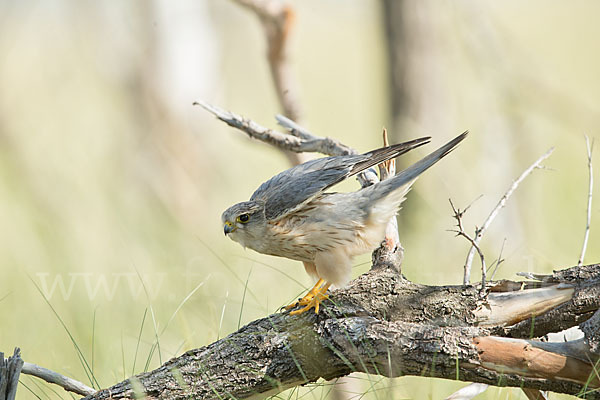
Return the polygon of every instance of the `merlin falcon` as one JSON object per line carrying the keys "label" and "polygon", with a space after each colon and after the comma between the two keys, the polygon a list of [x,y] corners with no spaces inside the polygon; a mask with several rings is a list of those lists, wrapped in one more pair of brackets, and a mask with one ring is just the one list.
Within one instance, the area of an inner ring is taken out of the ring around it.
{"label": "merlin falcon", "polygon": [[260,253],[283,257],[303,262],[307,273],[317,281],[314,287],[301,299],[285,308],[303,307],[290,313],[299,314],[314,308],[318,314],[320,303],[327,298],[326,292],[331,285],[341,287],[350,280],[352,257],[372,251],[379,246],[384,238],[387,224],[397,213],[408,191],[418,176],[454,149],[467,136],[465,132],[414,164],[390,178],[354,192],[344,193],[325,192],[332,186],[369,168],[403,154],[430,141],[430,136],[374,150],[360,155],[333,156],[312,160],[283,171],[262,184],[253,194],[249,201],[238,203],[227,209],[222,215],[225,234],[245,248],[250,248]]}

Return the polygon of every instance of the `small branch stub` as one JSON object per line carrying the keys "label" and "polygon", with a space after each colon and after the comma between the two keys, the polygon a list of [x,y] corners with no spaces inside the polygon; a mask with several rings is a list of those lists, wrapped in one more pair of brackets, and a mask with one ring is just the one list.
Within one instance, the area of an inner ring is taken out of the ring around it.
{"label": "small branch stub", "polygon": [[0,352],[0,400],[13,400],[15,399],[20,375],[23,364],[20,354],[20,348],[15,348],[13,355],[5,360],[4,353]]}

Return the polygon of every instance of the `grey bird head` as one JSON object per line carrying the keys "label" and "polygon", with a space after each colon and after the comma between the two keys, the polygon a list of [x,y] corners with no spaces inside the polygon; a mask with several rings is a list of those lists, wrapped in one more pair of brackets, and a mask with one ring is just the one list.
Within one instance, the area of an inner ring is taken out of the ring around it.
{"label": "grey bird head", "polygon": [[221,218],[224,226],[224,233],[232,239],[245,247],[250,243],[260,238],[264,230],[266,223],[266,219],[264,213],[264,204],[257,201],[248,201],[236,204],[224,211]]}

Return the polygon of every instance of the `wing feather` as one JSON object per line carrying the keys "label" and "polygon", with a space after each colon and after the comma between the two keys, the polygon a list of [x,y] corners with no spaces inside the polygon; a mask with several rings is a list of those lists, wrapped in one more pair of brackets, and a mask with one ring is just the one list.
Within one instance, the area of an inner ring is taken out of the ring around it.
{"label": "wing feather", "polygon": [[359,155],[334,156],[312,160],[289,169],[280,173],[264,183],[255,191],[250,200],[263,202],[265,206],[265,215],[267,220],[276,220],[284,217],[297,210],[316,196],[332,186],[355,174],[380,163],[396,157],[429,142],[430,137],[426,137],[378,149]]}

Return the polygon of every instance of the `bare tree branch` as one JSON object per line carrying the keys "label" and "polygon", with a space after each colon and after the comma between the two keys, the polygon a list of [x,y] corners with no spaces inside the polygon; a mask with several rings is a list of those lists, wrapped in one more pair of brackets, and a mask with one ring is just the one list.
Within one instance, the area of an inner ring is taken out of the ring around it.
{"label": "bare tree branch", "polygon": [[279,125],[280,125],[288,130],[288,132],[294,136],[301,138],[301,139],[310,140],[314,135],[294,121],[278,113],[275,117]]}
{"label": "bare tree branch", "polygon": [[56,372],[48,369],[25,361],[21,372],[24,374],[31,375],[44,380],[49,383],[55,384],[70,392],[85,396],[90,395],[97,391],[80,382]]}
{"label": "bare tree branch", "polygon": [[[220,120],[232,127],[236,128],[246,133],[251,137],[272,145],[278,148],[295,152],[316,152],[332,156],[337,155],[357,154],[357,151],[332,138],[324,137],[320,137],[312,134],[294,122],[286,118],[278,117],[278,121],[290,130],[291,134],[284,133],[274,130],[266,128],[251,120],[209,104],[200,100],[196,100],[192,105],[199,105],[216,116]],[[373,167],[358,174],[357,178],[363,187],[373,184],[380,181]]]}
{"label": "bare tree branch", "polygon": [[593,171],[592,160],[593,144],[594,144],[593,139],[591,145],[587,134],[585,137],[586,143],[588,163],[588,172],[589,174],[588,191],[587,214],[585,231],[584,232],[584,238],[582,246],[581,254],[577,265],[581,266],[583,263],[587,247],[590,229],[591,221],[592,204],[593,190]]}
{"label": "bare tree branch", "polygon": [[[508,303],[523,298],[521,318],[542,318],[537,312],[548,313],[537,304],[546,301],[552,310],[574,303],[575,309],[565,307],[562,313],[585,313],[600,307],[600,265],[573,268],[555,273],[545,287],[539,288],[540,283],[524,282],[504,285],[500,292],[491,292],[488,299],[482,298],[475,288],[467,286],[427,286],[410,283],[389,268],[375,268],[351,282],[347,288],[334,291],[320,314],[305,314],[298,316],[280,313],[252,322],[238,331],[208,346],[193,350],[169,361],[154,371],[140,375],[98,392],[86,399],[133,398],[144,394],[150,399],[194,397],[202,399],[239,398],[261,399],[291,387],[315,381],[320,378],[328,380],[355,372],[363,372],[391,377],[414,375],[456,379],[457,370],[461,380],[495,385],[547,390],[598,399],[600,394],[595,390],[600,384],[594,372],[594,355],[585,341],[549,343],[531,339],[505,337],[502,333],[514,323],[514,315],[504,311]],[[556,278],[569,282],[568,288],[563,283],[555,283]],[[491,309],[490,315],[483,314],[482,309]],[[579,302],[575,297],[585,298],[587,302]]]}
{"label": "bare tree branch", "polygon": [[[453,216],[457,223],[457,229],[451,231],[456,233],[457,236],[461,236],[468,240],[471,243],[472,247],[476,249],[480,257],[481,265],[482,276],[481,285],[481,293],[484,294],[485,292],[486,276],[487,269],[484,255],[474,238],[473,238],[465,232],[462,222],[462,217],[466,211],[469,207],[464,210],[456,209],[450,198],[449,200],[450,204],[453,211]],[[476,235],[478,231],[476,228]]]}
{"label": "bare tree branch", "polygon": [[198,105],[215,115],[216,117],[230,126],[238,129],[246,133],[251,137],[272,145],[278,148],[295,152],[316,152],[328,155],[338,155],[357,154],[356,150],[344,145],[335,139],[315,136],[303,130],[304,134],[300,137],[266,128],[251,120],[209,104],[197,99],[193,104]]}
{"label": "bare tree branch", "polygon": [[20,374],[30,375],[44,380],[49,383],[56,384],[66,390],[83,396],[90,395],[97,391],[80,382],[68,377],[40,366],[26,362],[21,359],[20,348],[15,348],[13,356],[5,360],[3,352],[0,352],[0,400],[11,399],[15,398],[18,380]]}
{"label": "bare tree branch", "polygon": [[[478,246],[483,235],[497,215],[501,209],[505,206],[506,202],[522,181],[535,169],[540,167],[541,163],[551,155],[554,149],[552,147],[531,165],[518,177],[504,194],[481,226],[477,231],[473,242]],[[464,268],[463,284],[468,285],[470,281],[470,276],[471,268],[476,247],[472,246],[467,256]]]}
{"label": "bare tree branch", "polygon": [[504,261],[502,257],[504,249],[506,242],[506,237],[503,241],[498,257],[495,262],[492,263],[489,268],[494,268],[491,275],[490,279],[493,280],[497,271],[499,267]]}

